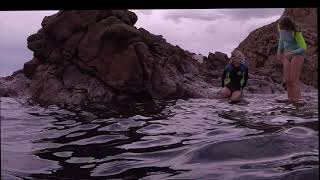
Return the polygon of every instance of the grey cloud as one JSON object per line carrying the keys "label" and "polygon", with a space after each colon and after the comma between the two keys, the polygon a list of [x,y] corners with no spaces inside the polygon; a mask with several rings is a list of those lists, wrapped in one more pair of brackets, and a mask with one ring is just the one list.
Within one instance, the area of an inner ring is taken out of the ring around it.
{"label": "grey cloud", "polygon": [[0,46],[17,47],[18,45],[22,45],[26,46],[27,41],[27,37],[35,33],[40,29],[42,20],[44,17],[55,13],[57,11],[3,11],[5,12],[0,12]]}
{"label": "grey cloud", "polygon": [[14,71],[18,70],[23,68],[23,64],[28,61],[32,59],[33,52],[27,49],[28,48],[19,47],[19,46],[15,48],[8,48],[0,47],[1,48],[0,51],[1,56],[0,63],[0,77],[5,76],[11,75]]}
{"label": "grey cloud", "polygon": [[0,76],[10,75],[14,71],[22,68],[24,63],[31,60],[33,54],[31,50],[27,49],[27,37],[34,33],[36,33],[41,26],[42,19],[46,16],[54,14],[57,11],[4,11],[0,13],[0,55]]}
{"label": "grey cloud", "polygon": [[232,20],[247,20],[255,18],[266,18],[281,14],[285,10],[282,8],[277,8],[269,9],[262,8],[258,9],[234,9],[220,10],[221,13],[228,17]]}
{"label": "grey cloud", "polygon": [[154,10],[136,10],[135,12],[143,14],[148,16],[152,15],[153,11]]}
{"label": "grey cloud", "polygon": [[164,18],[173,20],[177,23],[181,22],[181,18],[191,19],[196,20],[215,21],[215,20],[225,18],[220,13],[214,10],[204,10],[198,9],[200,10],[168,10],[168,11],[164,16]]}
{"label": "grey cloud", "polygon": [[216,27],[216,25],[210,25],[206,27],[205,32],[208,32],[210,34],[215,34],[217,32]]}
{"label": "grey cloud", "polygon": [[284,10],[284,8],[275,8],[271,9],[262,8],[258,9],[213,9],[207,10],[209,9],[187,10],[168,10],[168,11],[164,16],[164,18],[173,20],[177,23],[179,23],[182,18],[197,20],[212,21],[220,20],[224,19],[237,20],[248,20],[256,18],[265,18],[281,14]]}

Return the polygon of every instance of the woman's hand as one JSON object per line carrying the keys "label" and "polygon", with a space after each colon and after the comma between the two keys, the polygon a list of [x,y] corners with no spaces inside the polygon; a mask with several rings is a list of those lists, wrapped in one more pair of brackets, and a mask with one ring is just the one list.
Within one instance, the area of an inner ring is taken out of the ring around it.
{"label": "woman's hand", "polygon": [[284,58],[289,59],[291,59],[294,54],[291,52],[288,52],[284,53],[283,57],[284,55]]}
{"label": "woman's hand", "polygon": [[276,59],[280,61],[281,60],[282,62],[282,54],[281,53],[277,53],[276,58]]}

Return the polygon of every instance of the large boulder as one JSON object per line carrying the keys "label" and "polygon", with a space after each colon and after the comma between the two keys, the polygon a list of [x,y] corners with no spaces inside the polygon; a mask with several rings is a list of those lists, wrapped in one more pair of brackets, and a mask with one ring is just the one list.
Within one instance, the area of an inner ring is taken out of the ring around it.
{"label": "large boulder", "polygon": [[[28,37],[28,48],[34,52],[34,58],[25,64],[22,72],[30,79],[29,88],[32,99],[41,104],[65,104],[110,103],[132,99],[136,100],[148,98],[159,99],[190,98],[199,96],[199,90],[191,87],[205,87],[206,82],[200,79],[195,81],[199,75],[200,64],[192,58],[192,54],[168,43],[161,35],[155,35],[142,28],[138,29],[134,26],[137,20],[135,13],[125,10],[91,10],[87,11],[60,11],[54,15],[45,17],[41,23],[42,27],[38,32]],[[188,80],[184,77],[187,73]]]}

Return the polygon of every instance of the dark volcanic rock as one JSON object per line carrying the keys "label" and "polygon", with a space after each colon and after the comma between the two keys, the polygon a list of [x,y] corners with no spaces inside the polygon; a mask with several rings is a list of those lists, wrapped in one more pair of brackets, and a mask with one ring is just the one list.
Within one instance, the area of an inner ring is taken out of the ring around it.
{"label": "dark volcanic rock", "polygon": [[30,79],[26,77],[26,75],[21,71],[23,70],[20,70],[15,72],[10,76],[4,77],[0,77],[0,97],[4,97],[21,96],[29,98],[31,95],[29,88],[31,81]]}
{"label": "dark volcanic rock", "polygon": [[210,68],[211,69],[223,69],[228,63],[230,59],[229,59],[227,55],[221,52],[216,52],[213,54],[214,53],[209,53],[208,58],[206,58],[204,62],[204,66],[206,66]]}
{"label": "dark volcanic rock", "polygon": [[23,68],[23,72],[27,77],[31,78],[33,74],[40,62],[39,62],[38,58],[34,57],[31,61],[25,63]]}
{"label": "dark volcanic rock", "polygon": [[54,15],[45,17],[41,23],[42,27],[37,33],[28,37],[28,48],[34,52],[34,59],[24,64],[23,72],[30,78],[29,89],[33,100],[45,104],[80,104],[101,102],[108,103],[132,99],[154,98],[159,99],[188,98],[201,96],[198,90],[192,87],[209,86],[204,80],[198,78],[200,65],[197,61],[193,60],[191,54],[178,47],[170,44],[160,35],[154,35],[142,28],[138,29],[133,26],[137,20],[137,16],[132,12],[125,10],[106,10],[104,11],[60,11]]}

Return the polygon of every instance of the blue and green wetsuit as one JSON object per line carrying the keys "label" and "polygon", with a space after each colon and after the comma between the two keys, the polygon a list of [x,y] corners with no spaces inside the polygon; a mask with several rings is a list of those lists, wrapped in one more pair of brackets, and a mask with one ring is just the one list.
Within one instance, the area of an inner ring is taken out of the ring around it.
{"label": "blue and green wetsuit", "polygon": [[227,87],[231,92],[232,93],[235,91],[239,90],[239,91],[245,87],[247,83],[248,77],[248,67],[245,65],[241,63],[239,67],[236,67],[232,64],[228,64],[225,68],[222,77],[222,81],[221,83],[222,87]]}
{"label": "blue and green wetsuit", "polygon": [[287,52],[291,52],[295,54],[296,55],[303,55],[306,49],[307,49],[305,41],[301,32],[295,32],[284,30],[279,30],[279,40],[277,53]]}

